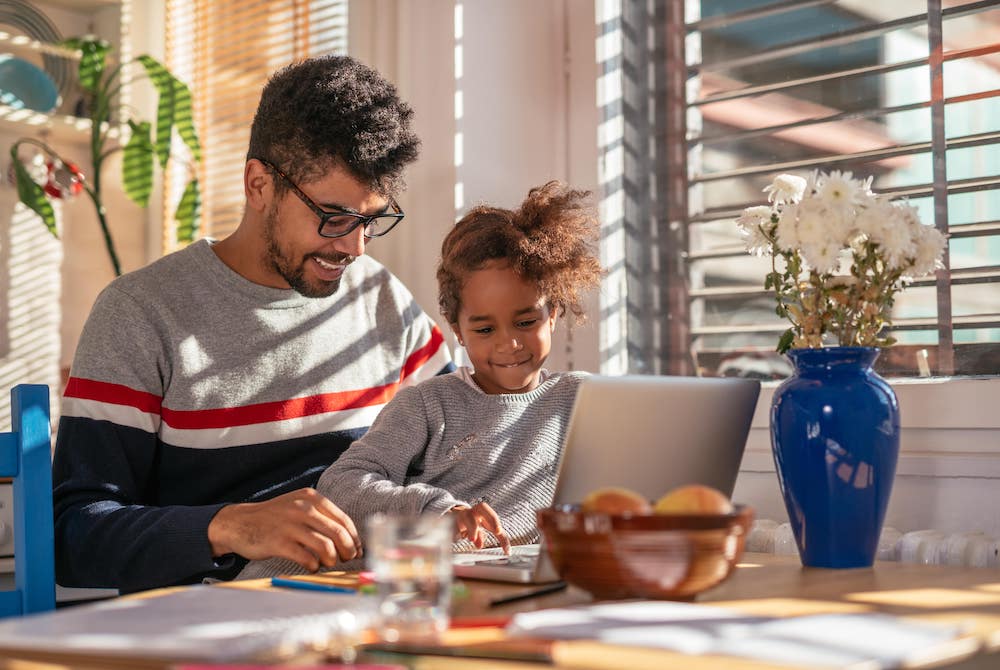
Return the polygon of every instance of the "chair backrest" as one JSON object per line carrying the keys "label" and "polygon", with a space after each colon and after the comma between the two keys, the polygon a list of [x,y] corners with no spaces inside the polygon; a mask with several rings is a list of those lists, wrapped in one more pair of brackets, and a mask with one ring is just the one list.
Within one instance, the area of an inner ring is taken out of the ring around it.
{"label": "chair backrest", "polygon": [[11,391],[11,433],[0,433],[0,477],[13,477],[13,526],[15,549],[15,589],[0,592],[0,617],[20,615],[51,610],[55,607],[54,544],[51,463],[51,434],[49,404],[49,388],[45,385],[17,385]]}

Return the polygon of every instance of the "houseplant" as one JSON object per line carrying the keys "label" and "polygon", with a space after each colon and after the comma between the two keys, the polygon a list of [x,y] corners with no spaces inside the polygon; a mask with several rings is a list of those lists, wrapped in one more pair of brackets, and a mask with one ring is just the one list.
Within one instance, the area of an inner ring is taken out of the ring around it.
{"label": "houseplant", "polygon": [[804,565],[839,568],[870,566],[873,561],[892,486],[899,449],[899,413],[897,399],[890,385],[871,368],[880,349],[896,341],[886,333],[896,295],[912,279],[929,273],[939,266],[946,238],[933,227],[922,225],[915,207],[871,192],[871,178],[861,180],[837,171],[808,176],[778,175],[766,189],[770,205],[747,208],[737,221],[751,253],[771,256],[771,269],[763,284],[775,294],[777,314],[789,321],[790,327],[780,336],[777,349],[791,358],[796,372],[776,389],[771,406],[771,441],[779,484]]}
{"label": "houseplant", "polygon": [[70,38],[60,45],[79,53],[78,77],[91,123],[89,145],[91,177],[87,180],[75,163],[66,159],[45,142],[34,138],[23,138],[15,142],[10,149],[20,201],[39,215],[50,232],[57,236],[55,214],[50,198],[61,197],[63,189],[49,181],[47,188],[35,180],[19,153],[22,146],[34,146],[46,156],[50,172],[59,171],[68,177],[66,188],[85,192],[94,205],[105,243],[116,276],[121,274],[121,266],[109,227],[102,192],[102,170],[108,157],[118,150],[123,150],[122,182],[126,195],[142,208],[148,205],[153,182],[154,160],[165,170],[172,157],[172,143],[175,132],[188,148],[190,155],[189,167],[192,175],[176,208],[177,236],[180,241],[190,241],[197,232],[201,192],[193,169],[200,159],[200,144],[193,124],[191,91],[163,65],[148,55],[140,55],[135,60],[156,88],[158,96],[155,132],[150,121],[128,119],[128,140],[123,146],[113,141],[113,131],[119,128],[113,113],[124,70],[132,61],[109,67],[108,58],[110,47],[107,42],[93,38]]}

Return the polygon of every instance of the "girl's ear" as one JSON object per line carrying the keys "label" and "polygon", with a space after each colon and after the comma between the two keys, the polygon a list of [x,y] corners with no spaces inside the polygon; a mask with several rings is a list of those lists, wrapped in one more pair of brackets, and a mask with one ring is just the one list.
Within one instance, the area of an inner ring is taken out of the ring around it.
{"label": "girl's ear", "polygon": [[450,324],[451,328],[457,339],[459,344],[464,347],[464,341],[462,337],[457,323]]}

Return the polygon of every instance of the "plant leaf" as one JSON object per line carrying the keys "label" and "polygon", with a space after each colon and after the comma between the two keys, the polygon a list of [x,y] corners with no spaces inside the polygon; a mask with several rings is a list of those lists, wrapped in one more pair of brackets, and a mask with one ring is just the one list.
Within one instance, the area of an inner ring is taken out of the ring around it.
{"label": "plant leaf", "polygon": [[32,178],[16,154],[17,147],[15,144],[11,149],[19,199],[25,205],[41,217],[42,221],[53,236],[58,237],[54,210],[43,189]]}
{"label": "plant leaf", "polygon": [[110,45],[107,41],[94,39],[69,38],[60,43],[64,47],[81,51],[81,57],[78,70],[79,82],[82,88],[89,93],[96,93],[106,65],[106,56],[110,49]]}
{"label": "plant leaf", "polygon": [[150,56],[144,54],[138,57],[159,93],[156,135],[156,151],[160,161],[161,167],[165,167],[170,154],[171,133],[174,127],[190,150],[194,161],[200,161],[201,155],[200,143],[194,128],[192,108],[192,96],[189,88],[161,64]]}
{"label": "plant leaf", "polygon": [[783,332],[779,339],[776,349],[777,352],[782,354],[787,352],[791,347],[794,340],[794,333],[792,327]]}
{"label": "plant leaf", "polygon": [[129,120],[132,133],[123,152],[122,174],[124,191],[129,198],[138,205],[145,208],[148,204],[153,184],[153,147],[150,140],[151,124],[145,120],[139,123]]}
{"label": "plant leaf", "polygon": [[194,240],[199,228],[201,200],[199,183],[196,178],[188,182],[174,216],[177,222],[176,238],[178,242],[190,242]]}

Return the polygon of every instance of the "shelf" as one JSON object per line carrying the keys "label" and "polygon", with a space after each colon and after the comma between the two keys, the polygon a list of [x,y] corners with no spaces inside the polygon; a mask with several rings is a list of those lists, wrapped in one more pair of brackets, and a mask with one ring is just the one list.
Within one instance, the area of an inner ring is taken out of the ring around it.
{"label": "shelf", "polygon": [[[21,136],[38,138],[46,141],[59,142],[88,143],[90,138],[91,120],[68,115],[43,113],[26,109],[18,109],[0,103],[0,131]],[[113,131],[110,137],[117,137],[119,132]]]}
{"label": "shelf", "polygon": [[39,41],[23,35],[13,35],[5,31],[0,31],[0,43],[4,48],[14,51],[37,53],[58,56],[68,60],[79,61],[80,57],[79,51],[64,48],[60,46]]}

